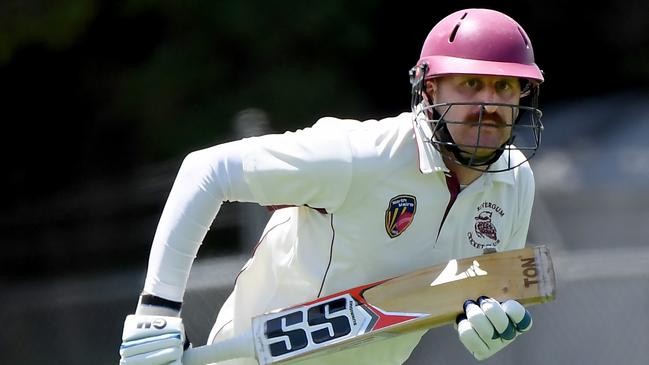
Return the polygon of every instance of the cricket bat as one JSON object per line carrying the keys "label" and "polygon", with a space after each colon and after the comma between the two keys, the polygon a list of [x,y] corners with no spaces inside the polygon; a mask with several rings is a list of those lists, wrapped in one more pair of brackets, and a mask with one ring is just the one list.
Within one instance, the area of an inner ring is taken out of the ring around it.
{"label": "cricket bat", "polygon": [[453,323],[457,315],[463,312],[463,304],[466,299],[475,299],[483,295],[502,301],[514,299],[527,306],[552,301],[555,295],[555,275],[549,251],[544,245],[461,259],[456,259],[393,278],[357,287],[298,305],[273,311],[253,318],[251,330],[234,338],[185,351],[182,363],[186,365],[200,365],[240,357],[255,357],[260,365],[275,364],[289,364],[294,361],[322,355],[414,331],[432,328]]}

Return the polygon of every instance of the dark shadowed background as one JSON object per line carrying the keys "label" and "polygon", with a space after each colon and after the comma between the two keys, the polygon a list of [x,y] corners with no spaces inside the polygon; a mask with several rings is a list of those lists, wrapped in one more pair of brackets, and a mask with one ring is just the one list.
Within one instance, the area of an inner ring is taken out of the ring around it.
{"label": "dark shadowed background", "polygon": [[[537,179],[537,195],[528,242],[547,244],[556,256],[560,290],[556,302],[534,310],[537,329],[487,363],[538,363],[645,364],[649,349],[647,317],[635,320],[634,309],[649,307],[649,141],[649,2],[637,0],[572,8],[567,1],[489,1],[399,2],[380,0],[344,1],[185,1],[5,0],[0,3],[0,101],[3,203],[0,209],[0,289],[0,319],[6,326],[0,337],[0,348],[8,364],[116,364],[122,320],[134,309],[143,281],[149,247],[162,208],[184,155],[194,150],[249,135],[307,127],[324,115],[359,119],[387,117],[409,109],[410,94],[407,72],[418,59],[420,48],[430,28],[447,13],[467,7],[492,7],[513,16],[531,36],[537,62],[547,77],[540,91],[546,129],[541,150],[532,163]],[[236,273],[250,251],[267,213],[249,205],[226,203],[206,239],[191,278],[185,311],[188,328],[196,343],[202,343]],[[408,363],[472,363],[447,328],[429,334]]]}

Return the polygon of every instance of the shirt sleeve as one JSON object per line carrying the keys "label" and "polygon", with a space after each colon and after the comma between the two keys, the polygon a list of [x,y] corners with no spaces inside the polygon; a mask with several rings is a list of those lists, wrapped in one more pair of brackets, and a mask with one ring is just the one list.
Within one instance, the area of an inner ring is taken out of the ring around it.
{"label": "shirt sleeve", "polygon": [[224,144],[191,153],[184,159],[162,213],[152,244],[144,291],[174,301],[182,301],[192,263],[205,236],[224,201],[256,202],[262,205],[306,205],[332,212],[343,203],[351,180],[351,150],[344,129],[336,128],[325,122],[311,128],[282,134],[250,138]]}
{"label": "shirt sleeve", "polygon": [[351,182],[352,166],[351,150],[345,129],[316,124],[315,127],[279,135],[271,135],[249,139],[253,148],[246,151],[243,161],[244,177],[256,202],[265,205],[293,205],[324,209],[328,212],[334,212],[343,204]]}
{"label": "shirt sleeve", "polygon": [[252,196],[242,176],[241,151],[246,149],[246,142],[239,141],[220,145],[190,153],[183,161],[163,210],[152,242],[144,291],[171,300],[181,302],[192,263],[205,236],[224,201],[231,200],[251,201]]}

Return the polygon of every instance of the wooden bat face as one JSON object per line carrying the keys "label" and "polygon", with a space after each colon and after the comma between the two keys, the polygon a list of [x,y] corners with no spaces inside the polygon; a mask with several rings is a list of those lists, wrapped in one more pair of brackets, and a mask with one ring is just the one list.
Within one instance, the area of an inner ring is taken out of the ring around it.
{"label": "wooden bat face", "polygon": [[463,311],[462,304],[467,299],[474,299],[482,295],[488,296],[500,301],[515,299],[527,306],[553,300],[555,293],[554,271],[548,249],[544,246],[534,247],[455,260],[416,271],[402,276],[357,287],[293,307],[268,313],[253,319],[253,338],[259,364],[289,363],[293,360],[316,356],[350,347],[417,330],[432,328],[453,322],[456,316]]}

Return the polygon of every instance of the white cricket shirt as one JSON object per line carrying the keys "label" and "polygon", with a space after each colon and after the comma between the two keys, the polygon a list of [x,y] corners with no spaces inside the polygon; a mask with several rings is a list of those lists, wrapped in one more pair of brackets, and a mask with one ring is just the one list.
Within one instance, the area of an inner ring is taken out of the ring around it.
{"label": "white cricket shirt", "polygon": [[[479,255],[484,247],[494,245],[498,251],[520,248],[525,244],[534,194],[533,174],[527,162],[511,171],[484,174],[461,191],[443,163],[440,154],[428,142],[432,133],[428,124],[413,122],[412,113],[403,113],[396,117],[362,122],[324,117],[312,127],[294,132],[251,138],[229,144],[228,153],[212,154],[230,162],[194,160],[190,165],[199,167],[188,169],[178,177],[165,210],[180,209],[172,219],[164,212],[155,237],[145,291],[177,300],[184,290],[184,282],[165,280],[166,270],[187,271],[203,236],[189,232],[199,227],[205,232],[223,200],[253,201],[266,206],[292,206],[275,211],[250,259],[238,277],[234,290],[222,308],[209,340],[217,341],[240,333],[250,327],[250,317],[275,309],[304,302],[356,286],[388,278],[451,259]],[[357,364],[399,364],[406,360],[424,331],[340,352],[324,358],[309,360],[304,364],[352,363]],[[510,157],[514,165],[524,157],[517,151],[510,156],[506,153],[491,167],[496,170],[506,166]],[[237,359],[222,364],[255,364],[254,360]],[[182,193],[192,182],[201,187],[191,193]],[[184,205],[178,203],[184,200],[192,202]]]}

